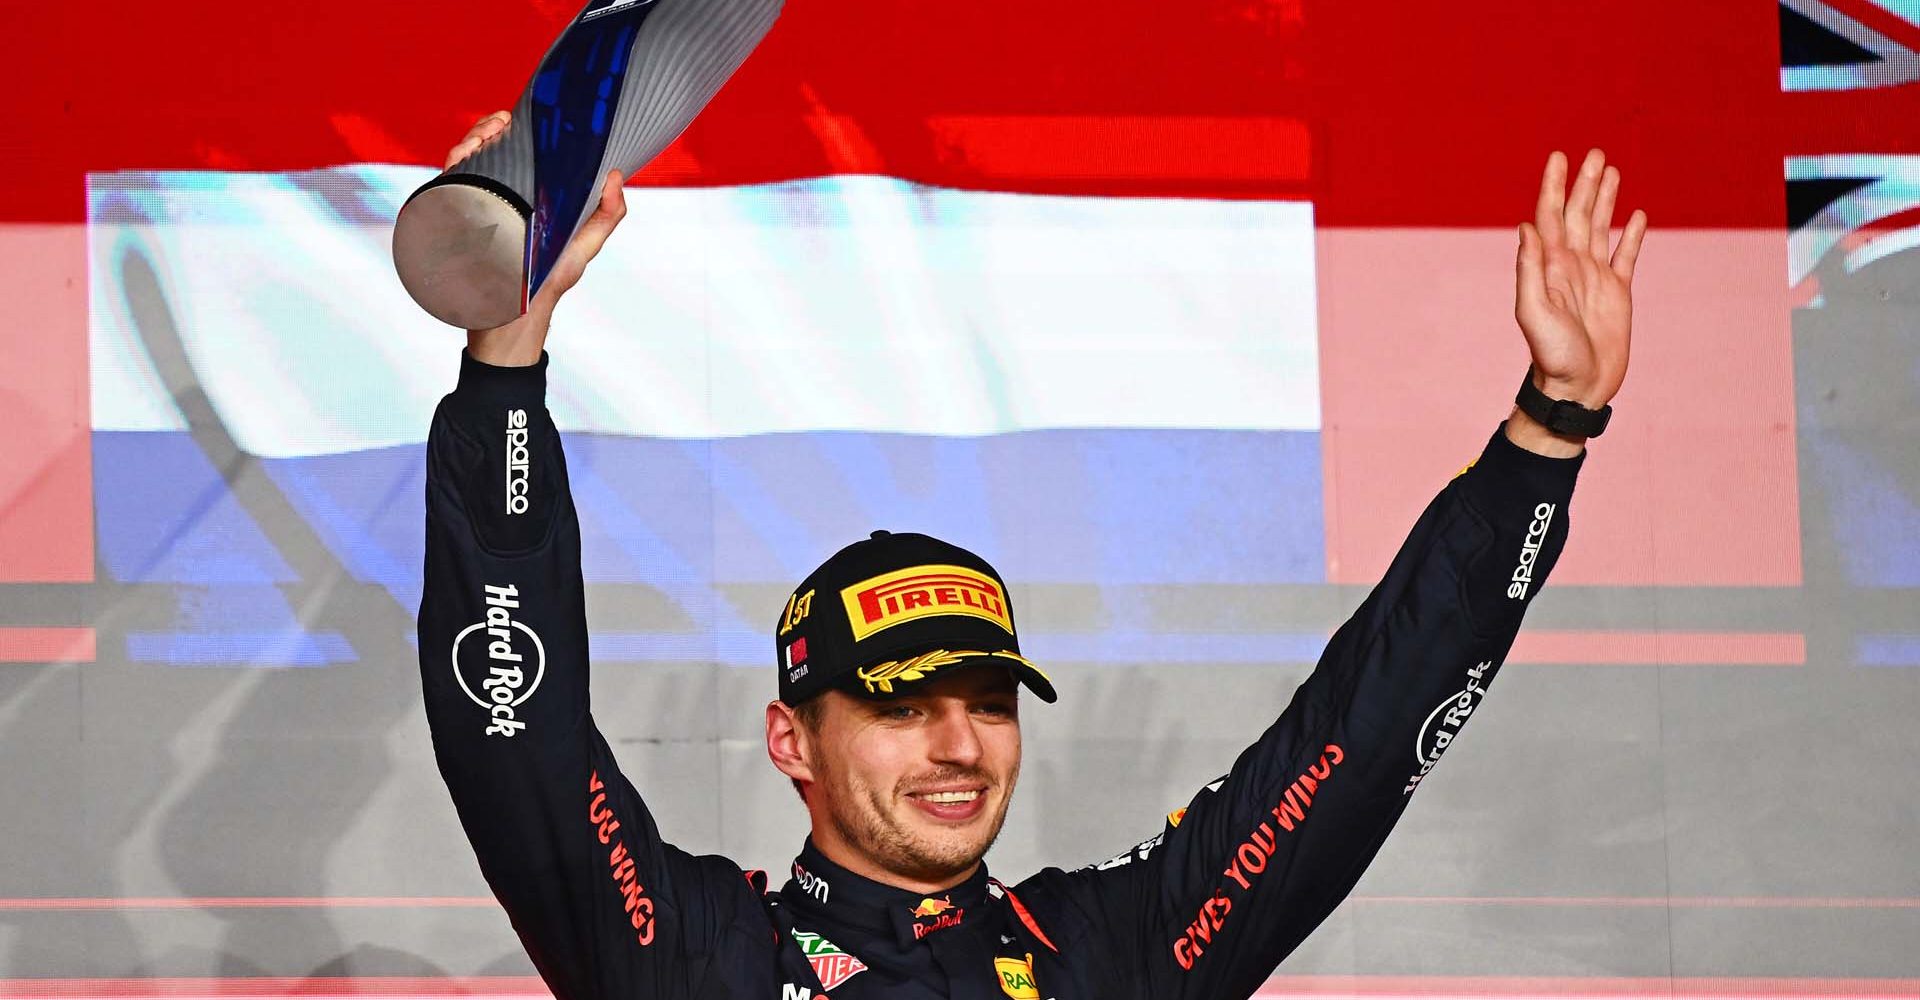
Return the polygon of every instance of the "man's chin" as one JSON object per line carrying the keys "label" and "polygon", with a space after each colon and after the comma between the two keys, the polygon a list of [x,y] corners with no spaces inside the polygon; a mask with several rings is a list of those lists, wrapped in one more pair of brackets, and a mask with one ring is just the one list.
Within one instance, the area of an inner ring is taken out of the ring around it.
{"label": "man's chin", "polygon": [[997,836],[999,826],[998,817],[984,812],[969,821],[955,822],[928,818],[909,805],[909,822],[905,825],[915,866],[923,870],[913,874],[923,879],[936,880],[965,873],[982,859]]}
{"label": "man's chin", "polygon": [[969,875],[985,854],[985,845],[971,844],[943,844],[922,842],[914,845],[910,856],[895,870],[895,874],[920,882],[946,884],[957,882]]}

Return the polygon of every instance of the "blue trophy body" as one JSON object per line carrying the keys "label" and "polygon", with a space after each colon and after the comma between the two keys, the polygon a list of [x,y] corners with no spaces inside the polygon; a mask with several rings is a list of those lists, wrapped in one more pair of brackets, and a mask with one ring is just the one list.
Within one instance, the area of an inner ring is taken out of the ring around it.
{"label": "blue trophy body", "polygon": [[781,0],[591,0],[552,45],[518,101],[506,133],[417,190],[400,210],[392,238],[396,269],[409,294],[431,315],[458,328],[483,329],[505,324],[523,313],[577,228],[597,204],[607,171],[616,169],[629,177],[678,136],[758,44],[780,12]]}

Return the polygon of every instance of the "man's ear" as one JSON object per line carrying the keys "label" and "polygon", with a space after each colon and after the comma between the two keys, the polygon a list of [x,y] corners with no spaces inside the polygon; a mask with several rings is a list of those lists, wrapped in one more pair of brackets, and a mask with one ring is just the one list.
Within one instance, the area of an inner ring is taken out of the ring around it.
{"label": "man's ear", "polygon": [[810,783],[815,779],[808,761],[811,749],[808,738],[795,716],[795,709],[776,699],[766,707],[766,739],[768,755],[774,766],[785,775],[797,782]]}

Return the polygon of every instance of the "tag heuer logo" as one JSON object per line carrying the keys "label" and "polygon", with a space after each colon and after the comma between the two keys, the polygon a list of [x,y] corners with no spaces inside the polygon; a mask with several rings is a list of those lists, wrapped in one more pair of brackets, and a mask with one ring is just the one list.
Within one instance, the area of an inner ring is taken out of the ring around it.
{"label": "tag heuer logo", "polygon": [[802,950],[820,981],[823,989],[830,991],[836,989],[854,976],[867,968],[860,960],[846,953],[829,941],[817,934],[796,930],[791,935]]}

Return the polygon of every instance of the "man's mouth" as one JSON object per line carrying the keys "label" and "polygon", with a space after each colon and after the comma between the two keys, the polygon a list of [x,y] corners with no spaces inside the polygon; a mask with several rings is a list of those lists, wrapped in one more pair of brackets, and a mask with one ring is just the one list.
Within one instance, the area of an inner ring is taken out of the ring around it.
{"label": "man's mouth", "polygon": [[985,788],[931,790],[910,793],[906,796],[922,813],[934,819],[949,822],[964,822],[974,819],[983,811],[985,799]]}
{"label": "man's mouth", "polygon": [[958,791],[915,793],[920,797],[928,801],[936,803],[956,803],[971,802],[980,795],[980,790],[974,790]]}

